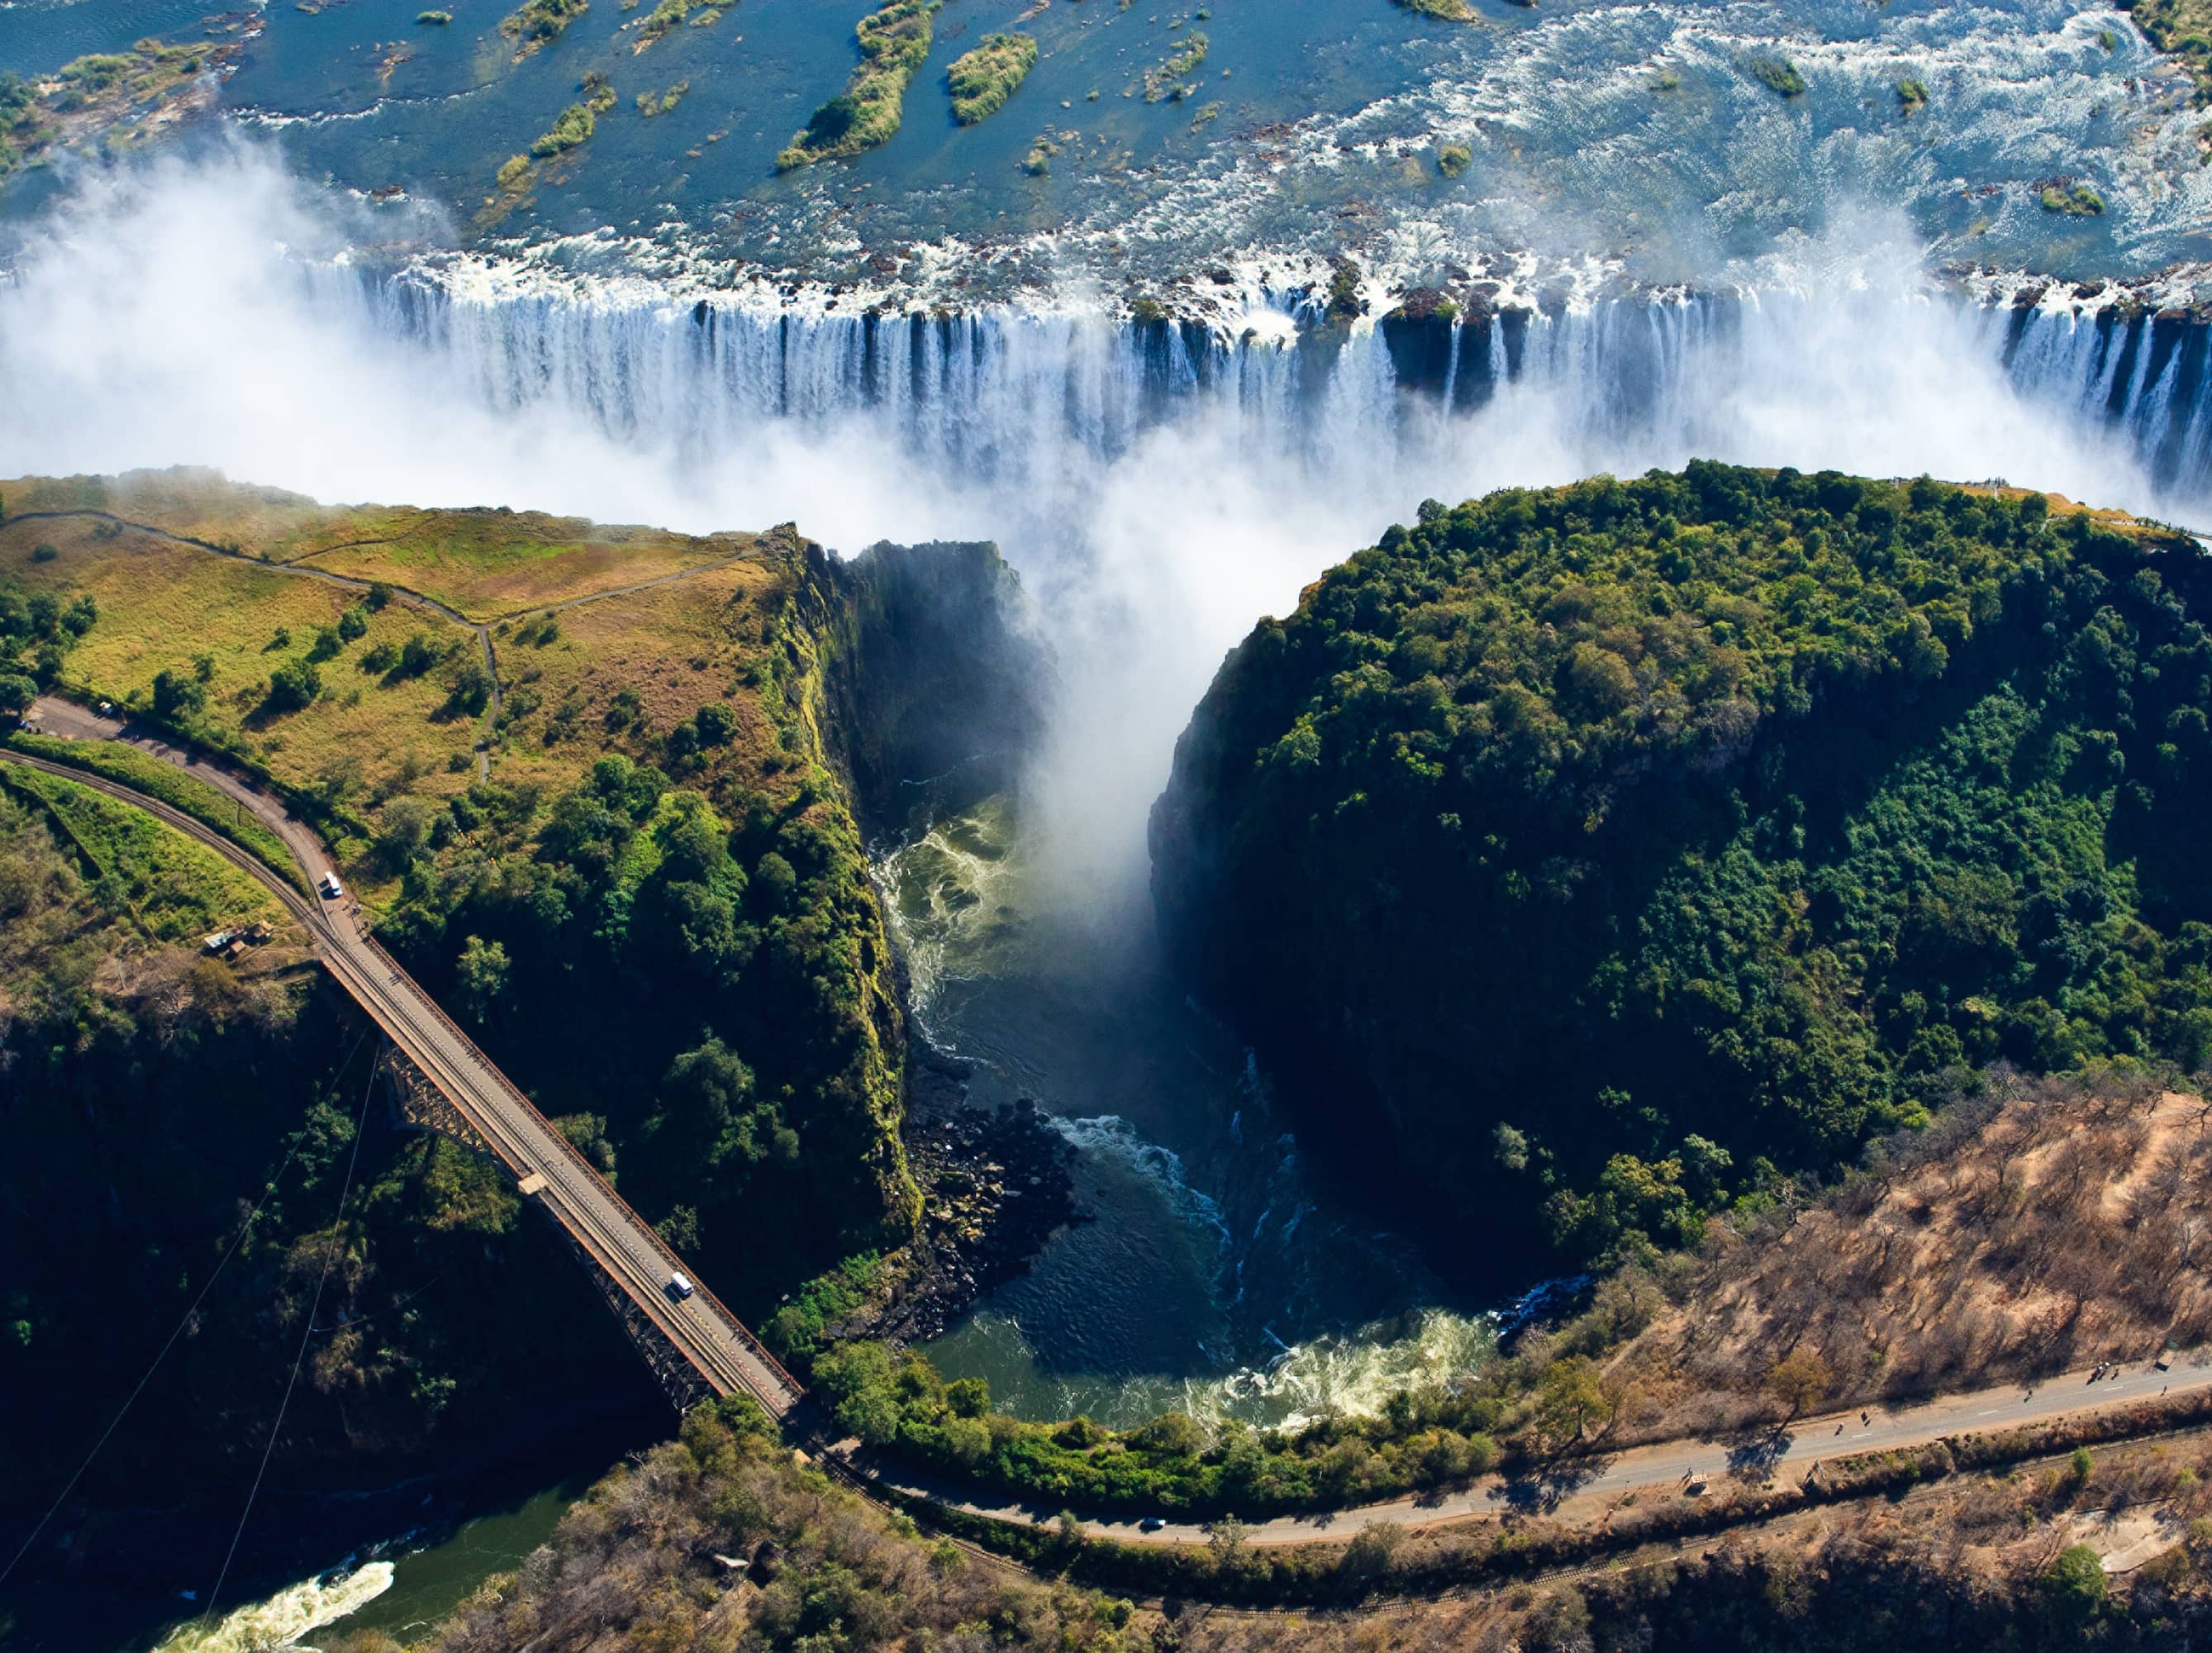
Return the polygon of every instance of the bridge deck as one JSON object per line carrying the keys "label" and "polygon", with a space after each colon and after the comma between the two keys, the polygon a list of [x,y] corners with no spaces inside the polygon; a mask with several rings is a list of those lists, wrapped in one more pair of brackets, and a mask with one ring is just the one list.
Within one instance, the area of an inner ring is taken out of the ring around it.
{"label": "bridge deck", "polygon": [[[180,811],[104,777],[15,751],[0,751],[0,759],[44,769],[130,801],[213,848],[259,879],[307,927],[322,962],[337,981],[491,1146],[518,1181],[544,1179],[533,1193],[595,1265],[605,1272],[718,1394],[747,1393],[781,1421],[799,1406],[805,1391],[568,1140],[368,934],[352,903],[311,901],[247,853]],[[335,870],[319,839],[278,804],[224,771],[156,740],[132,740],[241,802],[283,839],[314,883]],[[122,724],[64,701],[38,702],[33,717],[43,732],[70,738],[130,739]],[[697,1285],[696,1294],[679,1304],[663,1291],[670,1273],[680,1267]]]}

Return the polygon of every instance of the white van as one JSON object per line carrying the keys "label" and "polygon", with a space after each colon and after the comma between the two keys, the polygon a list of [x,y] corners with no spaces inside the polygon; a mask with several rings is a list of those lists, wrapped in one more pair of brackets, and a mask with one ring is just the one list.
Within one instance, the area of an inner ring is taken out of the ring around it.
{"label": "white van", "polygon": [[664,1289],[673,1300],[681,1301],[694,1296],[696,1287],[681,1271],[672,1272]]}
{"label": "white van", "polygon": [[340,883],[335,873],[326,872],[319,882],[318,890],[325,900],[337,900],[342,896],[343,891]]}

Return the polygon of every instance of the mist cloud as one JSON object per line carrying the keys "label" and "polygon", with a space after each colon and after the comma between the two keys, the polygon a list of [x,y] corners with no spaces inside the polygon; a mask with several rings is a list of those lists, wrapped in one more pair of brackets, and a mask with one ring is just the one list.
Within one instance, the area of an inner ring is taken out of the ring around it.
{"label": "mist cloud", "polygon": [[[1452,501],[1496,488],[1679,465],[1692,457],[1970,479],[2000,475],[2101,502],[2172,511],[2127,450],[2055,391],[2031,397],[2005,374],[1992,318],[1927,292],[1902,221],[1863,219],[1794,254],[1787,281],[1762,290],[1730,329],[1677,328],[1636,306],[1607,323],[1532,329],[1531,350],[1553,352],[1475,415],[1446,418],[1395,392],[1372,336],[1347,343],[1324,398],[1291,413],[1227,394],[1194,395],[1180,415],[1123,443],[1088,443],[1034,413],[1054,406],[1052,361],[1026,361],[1028,402],[960,408],[961,417],[1024,425],[984,433],[1018,462],[973,465],[910,440],[878,409],[805,418],[698,418],[677,401],[653,419],[618,417],[550,379],[514,406],[486,393],[483,365],[382,331],[340,282],[306,279],[304,260],[331,260],[373,219],[288,177],[265,152],[242,148],[222,157],[91,177],[31,238],[0,304],[0,474],[75,473],[193,463],[332,501],[525,507],[700,531],[796,520],[808,535],[852,550],[878,538],[996,538],[1040,599],[1069,688],[1040,797],[1052,847],[1091,893],[1135,890],[1145,811],[1164,776],[1174,738],[1223,654],[1264,613],[1287,611],[1304,584],[1431,496]],[[1650,374],[1621,375],[1624,352],[1655,364]],[[686,326],[682,304],[649,325]]]}

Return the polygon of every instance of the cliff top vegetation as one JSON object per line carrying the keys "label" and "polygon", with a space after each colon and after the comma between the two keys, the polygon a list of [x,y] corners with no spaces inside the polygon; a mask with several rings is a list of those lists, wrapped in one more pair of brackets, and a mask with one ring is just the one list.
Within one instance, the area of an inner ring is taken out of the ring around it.
{"label": "cliff top vegetation", "polygon": [[2202,963],[2212,898],[2185,845],[2212,779],[2197,732],[2212,702],[2212,645],[2198,619],[2203,561],[2186,536],[2026,495],[1692,465],[1684,474],[1499,493],[1394,530],[1307,591],[1294,617],[1264,623],[1227,661],[1185,737],[1154,822],[1155,885],[1170,932],[1205,982],[1285,1064],[1348,1083],[1395,1125],[1403,1170],[1461,1214],[1489,1189],[1573,1253],[1598,1256],[1631,1237],[1692,1240],[1706,1212],[1855,1157],[1865,1139],[1920,1120],[1954,1074],[2004,1058],[2043,1071],[2117,1056],[2199,1063],[2212,1048],[2212,981]]}

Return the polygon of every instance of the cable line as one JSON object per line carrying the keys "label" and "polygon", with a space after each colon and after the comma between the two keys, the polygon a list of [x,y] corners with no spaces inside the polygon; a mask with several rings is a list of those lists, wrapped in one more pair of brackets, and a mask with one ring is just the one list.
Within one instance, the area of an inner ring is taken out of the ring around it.
{"label": "cable line", "polygon": [[334,1254],[343,1237],[339,1229],[355,1176],[369,1103],[373,1096],[378,1070],[373,1063],[364,1093],[347,1170],[334,1219],[332,1246],[326,1248],[325,1261],[284,1394],[264,1451],[222,1570],[210,1594],[200,1622],[204,1625],[212,1613],[218,1595],[229,1571],[276,1445],[314,1327]]}
{"label": "cable line", "polygon": [[[260,1212],[295,1158],[306,1132],[295,1132],[290,1149],[248,1214],[237,1236],[130,1395],[59,1494],[3,1569],[0,1567],[0,1583],[3,1583],[27,1553],[127,1414],[182,1333],[191,1324],[215,1282],[243,1245]],[[339,1070],[349,1065],[368,1033],[363,1031]]]}

